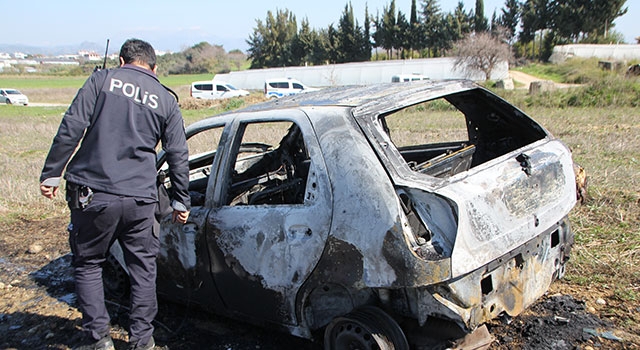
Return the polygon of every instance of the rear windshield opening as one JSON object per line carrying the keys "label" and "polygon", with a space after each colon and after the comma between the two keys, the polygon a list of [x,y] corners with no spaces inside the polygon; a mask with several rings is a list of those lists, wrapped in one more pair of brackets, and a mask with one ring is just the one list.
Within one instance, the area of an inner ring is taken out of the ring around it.
{"label": "rear windshield opening", "polygon": [[524,114],[498,98],[482,90],[471,90],[418,104],[380,117],[381,122],[399,152],[412,170],[435,177],[448,177],[467,170],[545,137],[546,133],[540,126]]}

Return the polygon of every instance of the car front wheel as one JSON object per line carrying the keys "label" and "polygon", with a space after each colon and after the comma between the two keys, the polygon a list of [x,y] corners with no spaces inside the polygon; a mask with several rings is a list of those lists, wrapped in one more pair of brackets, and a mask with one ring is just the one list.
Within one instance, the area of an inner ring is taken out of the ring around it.
{"label": "car front wheel", "polygon": [[396,321],[381,309],[373,306],[366,306],[354,310],[348,314],[334,319],[325,329],[324,338],[324,350],[340,350],[353,349],[368,350],[372,349],[387,350],[408,350],[409,348],[407,340],[404,333]]}

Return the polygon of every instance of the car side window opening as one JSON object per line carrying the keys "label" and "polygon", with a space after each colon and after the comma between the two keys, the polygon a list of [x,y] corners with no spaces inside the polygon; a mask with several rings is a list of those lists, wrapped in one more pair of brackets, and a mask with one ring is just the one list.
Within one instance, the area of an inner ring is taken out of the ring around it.
{"label": "car side window opening", "polygon": [[528,118],[521,112],[477,90],[472,90],[415,105],[395,112],[380,116],[380,121],[395,146],[410,168],[414,171],[432,176],[445,178],[457,174],[545,137],[546,133],[540,128],[532,128]]}
{"label": "car side window opening", "polygon": [[195,85],[195,88],[202,91],[212,91],[213,89],[213,85],[211,84],[198,84],[200,85]]}
{"label": "car side window opening", "polygon": [[240,128],[238,138],[234,143],[235,156],[229,157],[232,159],[226,200],[226,204],[231,206],[242,205],[280,205],[303,204],[308,174],[311,161],[305,143],[304,136],[298,125],[290,121],[260,122],[243,124]]}
{"label": "car side window opening", "polygon": [[298,89],[302,90],[303,88],[303,86],[301,84],[297,83],[292,83],[293,87],[293,89]]}
{"label": "car side window opening", "polygon": [[[191,136],[187,141],[189,152],[189,191],[192,206],[200,206],[204,205],[208,181],[211,173],[212,164],[220,141],[224,125],[211,128]],[[164,184],[167,191],[171,192],[171,185],[168,165],[164,161],[158,172],[159,181]],[[159,144],[157,152],[162,145]]]}

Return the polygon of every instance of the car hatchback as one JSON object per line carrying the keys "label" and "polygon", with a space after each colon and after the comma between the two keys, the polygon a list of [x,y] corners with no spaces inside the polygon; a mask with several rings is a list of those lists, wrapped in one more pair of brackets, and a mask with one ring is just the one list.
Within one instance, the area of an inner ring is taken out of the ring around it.
{"label": "car hatchback", "polygon": [[[406,350],[425,329],[454,328],[463,334],[500,315],[516,316],[545,293],[552,281],[563,276],[574,239],[567,216],[577,201],[572,156],[566,146],[520,110],[475,83],[462,81],[420,81],[410,85],[391,83],[368,86],[334,88],[275,100],[199,121],[186,128],[190,152],[192,212],[186,225],[172,223],[169,215],[160,221],[161,252],[158,258],[158,293],[172,300],[198,305],[217,313],[323,343],[326,349],[373,348]],[[122,277],[107,280],[109,290],[125,290],[126,279],[118,246],[114,244],[109,275]],[[159,176],[171,192],[164,155],[158,154]]]}
{"label": "car hatchback", "polygon": [[0,103],[3,103],[17,105],[22,105],[27,106],[29,103],[28,97],[19,91],[15,89],[0,89]]}

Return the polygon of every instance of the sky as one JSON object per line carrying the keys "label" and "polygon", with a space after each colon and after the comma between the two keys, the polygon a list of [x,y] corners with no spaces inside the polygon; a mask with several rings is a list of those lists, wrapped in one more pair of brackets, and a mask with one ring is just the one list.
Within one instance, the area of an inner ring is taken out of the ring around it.
{"label": "sky", "polygon": [[[256,20],[266,21],[267,11],[288,10],[296,16],[298,24],[306,18],[313,29],[327,28],[330,23],[337,24],[348,0],[322,0],[318,1],[300,0],[229,0],[225,1],[213,0],[205,1],[187,0],[177,1],[109,0],[105,1],[83,0],[52,1],[48,0],[33,0],[20,4],[14,0],[0,0],[0,8],[14,8],[0,16],[4,33],[0,38],[0,44],[45,47],[72,46],[87,42],[103,45],[110,39],[110,52],[116,52],[126,39],[135,37],[150,42],[157,50],[177,52],[203,41],[222,46],[227,51],[238,49],[245,51],[248,47],[246,42],[256,26]],[[615,29],[623,34],[626,43],[635,43],[634,38],[640,36],[640,0],[627,0],[628,13],[614,21]],[[369,0],[365,1],[351,0],[356,19],[362,26],[366,4],[370,14],[374,16],[390,4],[392,0]],[[484,0],[485,15],[489,20],[496,9],[500,15],[500,9],[504,6],[505,0]],[[452,12],[459,0],[440,0],[438,4],[443,12]],[[396,8],[409,17],[411,0],[396,0]],[[463,0],[466,11],[475,10],[475,0]],[[417,0],[419,11],[421,1]]]}

